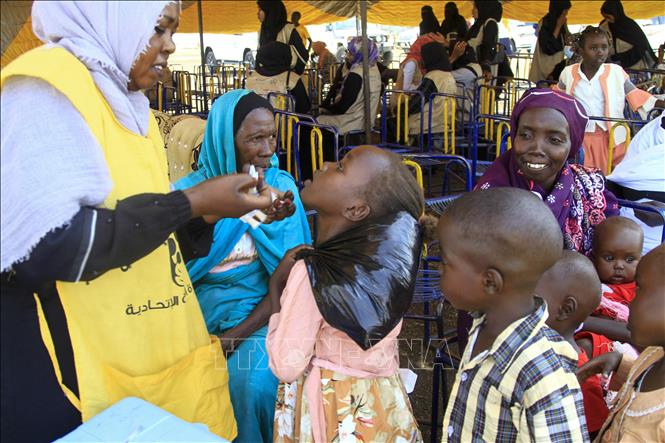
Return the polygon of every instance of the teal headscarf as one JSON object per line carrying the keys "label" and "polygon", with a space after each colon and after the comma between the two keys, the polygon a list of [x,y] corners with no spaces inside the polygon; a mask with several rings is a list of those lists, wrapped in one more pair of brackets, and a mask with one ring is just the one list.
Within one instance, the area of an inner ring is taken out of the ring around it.
{"label": "teal headscarf", "polygon": [[[277,155],[272,158],[270,169],[265,170],[265,180],[268,185],[281,191],[291,190],[294,196],[295,214],[281,221],[261,225],[255,229],[236,218],[222,219],[215,226],[212,245],[208,256],[192,260],[186,264],[194,285],[210,332],[222,332],[243,320],[267,292],[268,279],[286,252],[297,245],[311,243],[311,237],[307,220],[294,179],[286,172],[278,169]],[[236,106],[242,97],[252,91],[246,90],[234,90],[226,93],[216,100],[209,114],[198,163],[198,169],[175,183],[177,189],[189,188],[207,179],[237,172],[233,123]],[[210,274],[210,270],[220,264],[246,232],[252,235],[260,260],[222,273]]]}

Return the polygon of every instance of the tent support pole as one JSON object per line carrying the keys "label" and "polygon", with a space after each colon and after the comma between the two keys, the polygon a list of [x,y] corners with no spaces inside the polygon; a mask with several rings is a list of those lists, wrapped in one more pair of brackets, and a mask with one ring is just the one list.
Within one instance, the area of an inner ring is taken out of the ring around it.
{"label": "tent support pole", "polygon": [[370,109],[371,105],[370,90],[369,55],[369,43],[367,33],[367,0],[360,0],[360,5],[362,36],[363,73],[364,112],[365,144],[371,144],[371,117],[374,112]]}
{"label": "tent support pole", "polygon": [[201,66],[201,81],[203,97],[203,107],[206,114],[208,113],[208,101],[206,75],[205,50],[203,43],[203,23],[202,4],[202,0],[197,0],[198,14],[198,22],[200,42]]}

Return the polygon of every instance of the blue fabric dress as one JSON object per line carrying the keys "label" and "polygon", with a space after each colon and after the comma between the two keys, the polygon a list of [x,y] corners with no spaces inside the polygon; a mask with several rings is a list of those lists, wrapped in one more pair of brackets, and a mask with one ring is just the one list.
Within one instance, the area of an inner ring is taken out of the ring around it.
{"label": "blue fabric dress", "polygon": [[[236,326],[246,319],[267,294],[269,279],[286,251],[298,245],[311,243],[311,237],[304,209],[300,200],[295,182],[289,174],[278,169],[275,155],[272,162],[273,166],[265,171],[265,181],[272,187],[281,191],[292,190],[296,213],[289,218],[253,229],[238,219],[221,219],[215,226],[212,246],[208,256],[190,261],[187,265],[210,334],[220,334]],[[230,394],[238,427],[238,435],[234,442],[272,442],[274,410],[278,381],[269,368],[265,342],[267,331],[266,325],[244,340],[228,360]],[[215,102],[210,113],[199,159],[199,169],[176,182],[176,188],[181,189],[193,186],[208,178],[237,172],[233,128],[233,115],[237,102],[250,91],[236,90],[225,94]],[[210,270],[222,262],[245,233],[249,233],[253,239],[259,259],[224,272],[211,274]]]}

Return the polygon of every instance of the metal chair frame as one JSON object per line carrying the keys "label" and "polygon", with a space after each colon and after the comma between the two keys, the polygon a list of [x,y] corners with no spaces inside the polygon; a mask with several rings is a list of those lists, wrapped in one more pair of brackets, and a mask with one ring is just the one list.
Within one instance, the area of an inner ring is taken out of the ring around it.
{"label": "metal chair frame", "polygon": [[[432,149],[433,140],[436,134],[432,134],[432,123],[434,107],[437,98],[443,98],[444,114],[444,133],[443,131],[444,143],[443,145],[445,154],[456,154],[456,133],[457,111],[461,110],[462,119],[461,122],[462,132],[464,127],[464,111],[467,98],[463,95],[444,93],[435,93],[430,95],[429,103],[428,128],[428,139],[427,148],[430,153]],[[447,137],[450,135],[450,143]],[[450,113],[447,111],[451,109]]]}
{"label": "metal chair frame", "polygon": [[[509,122],[509,117],[483,114],[475,114],[472,135],[472,144],[471,157],[474,186],[478,177],[478,165],[488,165],[492,163],[492,161],[483,161],[478,159],[478,148],[479,144],[478,135],[481,119],[491,120],[492,122],[496,121],[503,122]],[[496,143],[497,147],[496,150],[500,152],[503,138]],[[485,145],[491,146],[491,143],[487,144]]]}
{"label": "metal chair frame", "polygon": [[441,194],[446,196],[447,192],[447,186],[449,175],[451,174],[450,167],[455,164],[459,164],[463,167],[465,175],[465,189],[467,192],[472,190],[473,185],[472,174],[472,169],[467,159],[462,156],[458,155],[431,153],[403,153],[402,156],[405,160],[411,160],[419,164],[421,168],[429,168],[433,166],[445,165]]}
{"label": "metal chair frame", "polygon": [[420,91],[394,90],[385,90],[382,96],[381,131],[381,147],[390,148],[406,149],[412,151],[414,150],[413,147],[397,143],[387,142],[387,104],[388,96],[394,94],[401,94],[406,97],[405,102],[405,111],[404,115],[400,114],[401,106],[401,97],[398,98],[397,107],[397,118],[398,128],[396,136],[400,141],[400,129],[402,122],[404,123],[405,140],[408,144],[408,120],[409,96],[418,96],[420,99],[420,130],[418,138],[418,145],[417,147],[420,152],[424,151],[424,120],[423,116],[424,104],[424,94]]}
{"label": "metal chair frame", "polygon": [[[289,93],[275,92],[270,92],[267,96],[268,101],[272,104],[274,99],[277,103],[273,105],[276,110],[291,112],[295,112],[295,100],[294,96]],[[284,106],[284,108],[280,108],[279,106]]]}
{"label": "metal chair frame", "polygon": [[608,174],[612,172],[613,166],[614,142],[614,133],[617,127],[624,127],[627,133],[625,142],[627,147],[629,145],[633,132],[637,132],[636,126],[644,126],[647,122],[642,120],[618,119],[599,116],[589,116],[589,120],[596,121],[600,121],[608,123],[609,129],[608,163],[607,166]]}
{"label": "metal chair frame", "polygon": [[[295,124],[295,148],[296,170],[297,176],[295,177],[299,188],[302,188],[303,184],[301,179],[302,175],[299,146],[300,142],[300,129],[303,127],[309,127],[313,129],[310,135],[310,145],[312,156],[312,173],[323,167],[323,139],[322,130],[332,133],[334,140],[333,145],[335,161],[339,160],[338,151],[339,153],[339,133],[336,127],[329,125],[324,125],[314,122],[300,121]],[[315,148],[315,142],[318,136],[318,143]]]}
{"label": "metal chair frame", "polygon": [[290,173],[298,183],[299,171],[299,157],[293,147],[295,143],[295,135],[297,131],[296,124],[301,121],[305,121],[316,122],[316,119],[312,116],[304,114],[299,114],[291,112],[275,109],[274,114],[276,122],[277,136],[277,153],[278,157],[286,155],[286,171]]}
{"label": "metal chair frame", "polygon": [[194,77],[194,84],[196,84],[196,75],[186,71],[173,71],[172,74],[173,83],[176,93],[175,99],[176,101],[176,114],[188,113],[192,113],[196,112],[194,96],[194,88],[192,88],[192,77]]}
{"label": "metal chair frame", "polygon": [[[431,269],[431,264],[441,262],[439,257],[424,256],[421,260],[421,266],[418,271],[412,304],[423,304],[423,314],[405,314],[404,319],[422,321],[424,328],[424,340],[428,350],[431,342],[430,329],[430,323],[434,323],[436,327],[436,339],[439,343],[435,347],[433,362],[430,426],[430,439],[432,443],[438,442],[438,430],[439,408],[441,402],[441,409],[445,412],[448,396],[447,387],[448,383],[444,366],[455,369],[459,368],[459,362],[442,348],[447,349],[448,345],[457,341],[456,329],[445,331],[443,319],[443,309],[445,302],[445,296],[441,291],[439,283],[440,273],[437,268]],[[430,312],[430,306],[431,302],[439,302],[434,312]],[[428,207],[434,202],[442,201],[442,198],[425,201]],[[444,197],[449,201],[454,200],[457,196]]]}

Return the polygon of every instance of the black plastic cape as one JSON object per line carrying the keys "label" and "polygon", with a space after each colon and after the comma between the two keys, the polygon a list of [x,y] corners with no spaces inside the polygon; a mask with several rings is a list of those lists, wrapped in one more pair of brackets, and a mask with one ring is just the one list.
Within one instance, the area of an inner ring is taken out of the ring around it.
{"label": "black plastic cape", "polygon": [[405,211],[387,218],[362,224],[338,235],[313,249],[300,251],[297,258],[305,261],[317,305],[323,317],[331,326],[344,332],[365,351],[381,340],[396,327],[411,304],[422,246],[422,236],[419,222]]}

